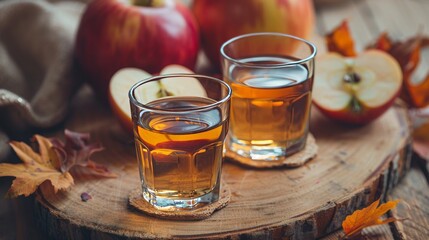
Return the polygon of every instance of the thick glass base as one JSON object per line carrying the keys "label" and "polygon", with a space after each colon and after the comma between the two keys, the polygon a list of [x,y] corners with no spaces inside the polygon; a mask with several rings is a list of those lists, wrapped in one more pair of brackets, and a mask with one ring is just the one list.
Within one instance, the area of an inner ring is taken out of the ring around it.
{"label": "thick glass base", "polygon": [[218,201],[219,197],[220,189],[220,184],[217,184],[214,189],[210,192],[201,196],[193,198],[182,198],[175,196],[161,196],[156,194],[143,186],[142,190],[144,199],[156,208],[163,211],[172,211],[193,210],[205,206],[214,202]]}
{"label": "thick glass base", "polygon": [[262,141],[260,142],[266,144],[256,144],[249,142],[240,140],[233,137],[230,137],[227,143],[227,148],[232,151],[246,158],[258,161],[271,161],[282,160],[291,155],[301,150],[305,147],[306,137],[301,138],[293,141],[284,142]]}

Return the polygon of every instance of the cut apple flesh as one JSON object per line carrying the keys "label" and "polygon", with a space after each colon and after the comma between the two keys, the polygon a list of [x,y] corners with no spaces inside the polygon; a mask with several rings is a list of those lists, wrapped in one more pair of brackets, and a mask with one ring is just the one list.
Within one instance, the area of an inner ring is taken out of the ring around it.
{"label": "cut apple flesh", "polygon": [[369,50],[354,58],[346,58],[336,53],[328,53],[318,58],[317,62],[314,85],[313,98],[316,103],[323,108],[335,111],[344,109],[351,105],[356,104],[371,108],[375,108],[384,104],[393,98],[399,91],[401,87],[402,77],[402,73],[399,64],[389,55],[383,52],[376,50]]}
{"label": "cut apple flesh", "polygon": [[[118,109],[130,119],[131,119],[131,115],[128,94],[129,91],[132,86],[139,81],[151,77],[150,74],[142,70],[135,68],[125,68],[118,71],[113,75],[109,85],[110,100],[112,107],[116,110]],[[151,91],[145,91],[147,92],[140,95],[146,96],[150,99],[154,97],[154,93],[158,90]]]}
{"label": "cut apple flesh", "polygon": [[[207,97],[207,94],[204,88],[201,84],[196,78],[188,77],[177,77],[173,78],[166,78],[161,80],[161,88],[165,89],[166,92],[171,96],[190,96]],[[193,72],[185,67],[178,65],[169,65],[160,71],[160,75],[174,74],[179,73],[192,74]]]}
{"label": "cut apple flesh", "polygon": [[[201,84],[196,78],[190,77],[170,77],[162,79],[158,82],[148,83],[147,87],[136,89],[136,93],[135,96],[138,101],[142,103],[148,103],[157,99],[168,96],[189,96],[206,97],[207,94],[204,88]],[[178,65],[170,65],[161,70],[160,75],[175,74],[192,74],[192,71],[182,66]]]}
{"label": "cut apple flesh", "polygon": [[343,81],[344,77],[347,73],[348,64],[343,57],[338,54],[330,53],[324,55],[318,59],[316,68],[314,84],[313,99],[320,105],[326,108],[334,110],[340,110],[346,108],[350,102],[352,98],[349,92],[345,90]]}
{"label": "cut apple flesh", "polygon": [[357,98],[367,106],[370,107],[376,107],[381,105],[398,93],[401,87],[402,81],[402,75],[401,68],[393,57],[385,53],[373,50],[375,51],[369,51],[365,54],[363,54],[355,60],[355,71],[361,78],[360,88],[357,92]]}
{"label": "cut apple flesh", "polygon": [[[115,73],[112,78],[109,85],[109,101],[114,112],[122,123],[127,129],[132,130],[132,125],[128,93],[132,86],[139,81],[152,76],[150,74],[142,70],[134,68],[124,68]],[[207,94],[204,88],[196,78],[188,77],[178,77],[176,78],[169,78],[163,79],[159,82],[152,82],[146,83],[145,87],[137,88],[135,94],[137,100],[142,103],[147,103],[166,96],[188,96],[207,97]],[[168,65],[161,71],[161,75],[181,73],[194,73],[190,70],[180,65]]]}

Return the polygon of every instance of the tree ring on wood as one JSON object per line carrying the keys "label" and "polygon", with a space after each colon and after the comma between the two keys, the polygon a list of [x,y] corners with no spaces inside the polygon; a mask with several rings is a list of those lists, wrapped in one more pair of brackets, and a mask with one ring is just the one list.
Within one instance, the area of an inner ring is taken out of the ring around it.
{"label": "tree ring on wood", "polygon": [[220,193],[219,200],[215,202],[199,208],[193,210],[175,211],[163,211],[158,209],[153,206],[142,197],[142,191],[141,187],[134,189],[129,195],[129,204],[136,209],[147,214],[151,216],[173,220],[200,220],[205,219],[211,216],[214,212],[223,208],[229,203],[231,197],[231,193],[230,189],[228,185],[222,182]]}
{"label": "tree ring on wood", "polygon": [[298,152],[292,155],[280,160],[269,161],[253,160],[249,158],[244,157],[238,154],[228,150],[226,150],[225,157],[229,160],[243,165],[252,167],[257,168],[263,168],[286,167],[298,167],[302,166],[306,163],[317,156],[318,148],[314,136],[309,132],[307,139],[305,148]]}

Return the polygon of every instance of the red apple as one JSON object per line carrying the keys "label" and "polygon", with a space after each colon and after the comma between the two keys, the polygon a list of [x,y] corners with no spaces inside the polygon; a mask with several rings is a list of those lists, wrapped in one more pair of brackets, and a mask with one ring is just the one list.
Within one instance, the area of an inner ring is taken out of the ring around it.
{"label": "red apple", "polygon": [[314,81],[313,102],[318,109],[327,116],[335,120],[346,123],[358,125],[362,125],[370,122],[382,115],[394,102],[400,91],[402,83],[402,72],[400,67],[396,60],[387,53],[377,50],[368,50],[353,58],[347,58],[335,53],[330,52],[316,58],[316,69]]}
{"label": "red apple", "polygon": [[213,65],[218,68],[220,67],[219,58],[219,49],[223,43],[233,37],[244,34],[254,32],[277,32],[286,33],[303,38],[309,38],[313,30],[314,22],[314,12],[312,0],[209,0],[195,0],[192,7],[195,16],[200,26],[202,43],[203,48],[207,56]]}
{"label": "red apple", "polygon": [[127,67],[133,67],[145,70],[150,73],[157,73],[164,67],[171,64],[179,64],[194,69],[199,49],[199,35],[198,26],[190,10],[182,4],[173,0],[160,0],[156,1],[144,0],[94,0],[88,4],[80,23],[77,35],[76,46],[76,56],[78,64],[84,75],[95,91],[103,100],[107,100],[109,82],[114,73],[120,69]]}

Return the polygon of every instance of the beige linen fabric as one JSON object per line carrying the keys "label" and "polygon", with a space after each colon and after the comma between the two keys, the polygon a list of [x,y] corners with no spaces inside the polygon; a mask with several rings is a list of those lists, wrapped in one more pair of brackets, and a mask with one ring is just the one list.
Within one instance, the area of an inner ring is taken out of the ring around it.
{"label": "beige linen fabric", "polygon": [[8,144],[9,138],[8,134],[14,137],[24,133],[31,133],[36,130],[50,128],[63,121],[67,114],[69,104],[80,83],[79,79],[73,71],[73,51],[75,36],[80,17],[85,6],[81,1],[55,1],[33,0],[10,0],[8,1],[0,1],[0,161],[4,161],[10,152]]}

